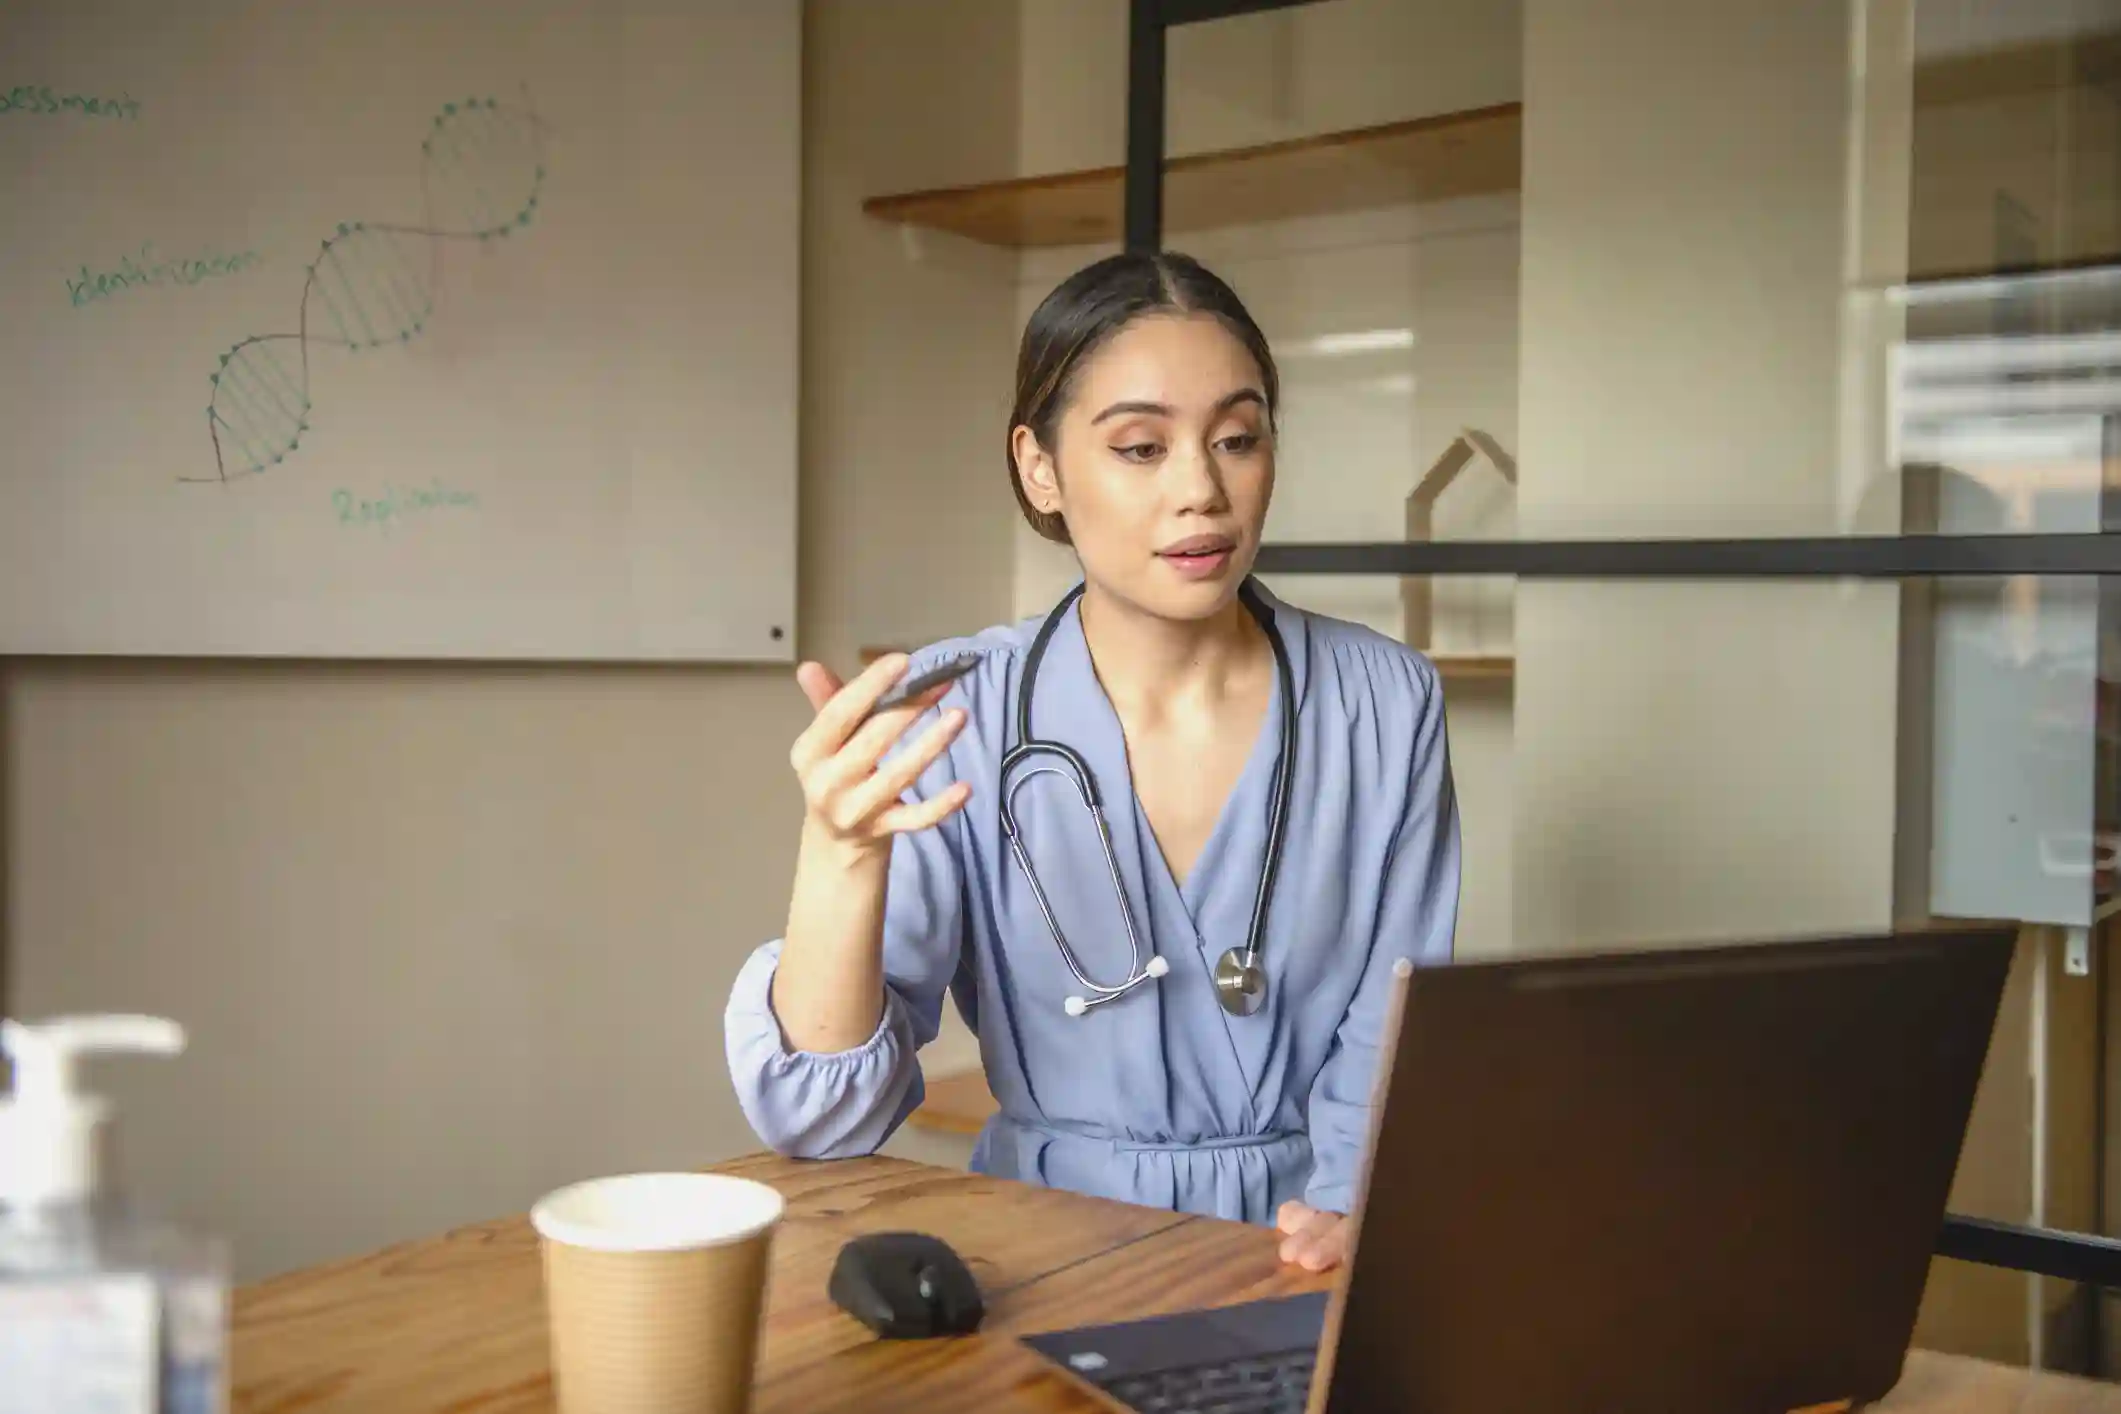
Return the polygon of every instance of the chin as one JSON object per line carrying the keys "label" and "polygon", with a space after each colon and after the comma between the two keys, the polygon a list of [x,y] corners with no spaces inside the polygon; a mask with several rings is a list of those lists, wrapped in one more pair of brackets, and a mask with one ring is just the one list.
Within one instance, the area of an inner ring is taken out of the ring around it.
{"label": "chin", "polygon": [[1133,597],[1141,608],[1159,618],[1177,622],[1205,620],[1225,612],[1236,599],[1248,571],[1247,567],[1234,564],[1214,576],[1190,580],[1160,564],[1153,567]]}

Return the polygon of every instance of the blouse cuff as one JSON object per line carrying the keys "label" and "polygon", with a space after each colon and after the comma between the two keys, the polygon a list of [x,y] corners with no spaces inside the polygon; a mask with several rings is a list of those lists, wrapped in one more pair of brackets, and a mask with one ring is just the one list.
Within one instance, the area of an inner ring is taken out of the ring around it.
{"label": "blouse cuff", "polygon": [[1353,1185],[1345,1179],[1315,1176],[1308,1185],[1304,1199],[1306,1205],[1318,1211],[1337,1213],[1346,1216],[1352,1209]]}
{"label": "blouse cuff", "polygon": [[887,985],[885,989],[885,1004],[880,1010],[877,1026],[866,1040],[853,1049],[835,1052],[805,1051],[790,1046],[774,1005],[772,988],[783,943],[777,939],[757,950],[741,969],[729,1002],[732,1018],[740,1009],[767,1026],[777,1059],[815,1066],[850,1065],[890,1044],[893,1037],[893,1005],[898,999]]}
{"label": "blouse cuff", "polygon": [[872,1153],[887,1140],[918,1100],[919,1075],[910,1023],[903,999],[887,985],[877,1028],[860,1046],[841,1052],[813,1052],[790,1048],[772,1004],[771,988],[782,946],[778,939],[757,950],[738,973],[725,1014],[725,1044],[739,1102],[756,1133],[777,1152],[800,1158],[837,1158]]}

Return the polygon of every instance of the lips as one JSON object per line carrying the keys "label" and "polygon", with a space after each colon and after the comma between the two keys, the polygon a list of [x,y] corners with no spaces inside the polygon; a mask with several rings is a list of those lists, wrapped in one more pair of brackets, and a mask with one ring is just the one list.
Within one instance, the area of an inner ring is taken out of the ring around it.
{"label": "lips", "polygon": [[1220,575],[1232,561],[1235,543],[1231,537],[1218,535],[1197,535],[1169,544],[1158,552],[1159,557],[1182,576],[1191,579],[1206,579]]}
{"label": "lips", "polygon": [[1234,543],[1230,537],[1217,535],[1197,535],[1173,543],[1162,548],[1158,553],[1169,558],[1205,558],[1228,553],[1233,547]]}

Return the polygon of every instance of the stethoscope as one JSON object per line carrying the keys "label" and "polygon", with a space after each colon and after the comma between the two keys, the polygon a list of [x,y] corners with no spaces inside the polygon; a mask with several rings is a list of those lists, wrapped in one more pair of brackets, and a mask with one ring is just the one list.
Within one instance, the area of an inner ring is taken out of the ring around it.
{"label": "stethoscope", "polygon": [[[1025,876],[1044,921],[1068,968],[1089,994],[1068,996],[1063,1009],[1073,1017],[1169,972],[1168,960],[1153,953],[1144,965],[1140,941],[1094,775],[1081,755],[1061,742],[1035,740],[1031,730],[1031,711],[1038,668],[1049,640],[1084,586],[1079,584],[1048,613],[1027,654],[1016,702],[1016,743],[1001,762],[1000,816],[1013,856]],[[1116,985],[1101,984],[1089,976],[1059,926],[1029,858],[1013,807],[1014,790],[1035,774],[1059,774],[1074,785],[1096,826],[1131,948],[1127,979]],[[1248,579],[1240,586],[1240,597],[1268,637],[1278,669],[1282,706],[1281,741],[1272,785],[1266,852],[1245,946],[1228,948],[1215,964],[1213,979],[1217,1000],[1231,1015],[1252,1016],[1265,1002],[1267,983],[1260,959],[1273,883],[1280,863],[1288,809],[1288,788],[1296,751],[1296,705],[1291,664],[1270,610]],[[1060,764],[1038,766],[1010,779],[1018,766],[1032,756],[1049,756]]]}

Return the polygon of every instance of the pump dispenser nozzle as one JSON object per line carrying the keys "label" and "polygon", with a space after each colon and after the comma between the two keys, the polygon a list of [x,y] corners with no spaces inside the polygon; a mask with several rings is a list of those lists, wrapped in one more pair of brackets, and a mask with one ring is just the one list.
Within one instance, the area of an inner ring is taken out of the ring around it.
{"label": "pump dispenser nozzle", "polygon": [[0,1048],[12,1058],[13,1094],[0,1101],[0,1204],[23,1205],[86,1199],[97,1190],[98,1132],[107,1108],[99,1097],[80,1092],[76,1084],[77,1061],[86,1054],[122,1052],[173,1055],[184,1049],[184,1031],[171,1020],[141,1015],[88,1015],[60,1017],[33,1024],[0,1019]]}

